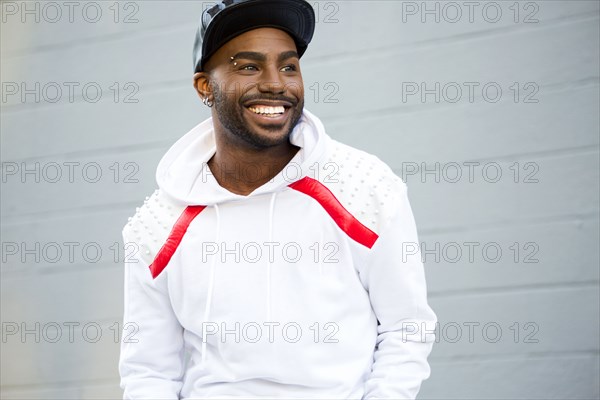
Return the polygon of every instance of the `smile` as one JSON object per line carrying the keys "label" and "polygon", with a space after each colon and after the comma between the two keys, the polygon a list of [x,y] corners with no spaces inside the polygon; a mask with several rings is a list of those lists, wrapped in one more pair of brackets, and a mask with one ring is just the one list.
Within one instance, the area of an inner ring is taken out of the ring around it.
{"label": "smile", "polygon": [[285,107],[283,106],[266,106],[254,105],[256,106],[251,106],[247,108],[252,112],[256,114],[272,117],[275,117],[281,115],[285,112]]}

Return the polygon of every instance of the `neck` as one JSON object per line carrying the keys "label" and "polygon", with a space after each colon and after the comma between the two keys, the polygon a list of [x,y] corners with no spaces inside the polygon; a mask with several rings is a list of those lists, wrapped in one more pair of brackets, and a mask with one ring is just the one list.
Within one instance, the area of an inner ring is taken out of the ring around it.
{"label": "neck", "polygon": [[286,166],[299,150],[300,148],[288,142],[275,146],[263,149],[259,149],[228,143],[223,135],[215,135],[217,149],[215,155],[209,160],[208,165],[219,185],[233,193],[241,195],[247,195],[274,178]]}

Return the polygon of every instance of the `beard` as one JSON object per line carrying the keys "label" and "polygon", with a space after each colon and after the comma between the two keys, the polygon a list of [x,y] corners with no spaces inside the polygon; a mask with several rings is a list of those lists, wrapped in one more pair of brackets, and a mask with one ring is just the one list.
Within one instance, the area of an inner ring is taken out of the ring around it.
{"label": "beard", "polygon": [[[301,118],[303,109],[304,102],[302,98],[297,101],[295,99],[286,97],[282,95],[257,95],[243,96],[237,100],[228,98],[227,93],[221,90],[219,85],[214,85],[213,89],[214,103],[214,107],[220,122],[233,136],[258,149],[263,149],[280,145],[289,141],[289,136]],[[279,125],[258,125],[264,130],[274,135],[262,135],[258,132],[253,131],[248,124],[244,120],[243,112],[245,107],[241,104],[254,99],[260,99],[276,101],[285,101],[289,102],[293,105],[289,110],[291,113],[289,126],[282,137],[276,134],[284,129],[286,123]]]}

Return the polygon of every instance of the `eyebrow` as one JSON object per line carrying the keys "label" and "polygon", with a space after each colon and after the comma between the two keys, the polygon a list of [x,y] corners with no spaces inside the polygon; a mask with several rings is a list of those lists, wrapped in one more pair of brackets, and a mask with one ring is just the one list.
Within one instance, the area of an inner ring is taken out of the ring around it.
{"label": "eyebrow", "polygon": [[295,51],[286,51],[288,52],[281,53],[278,57],[278,62],[281,62],[287,59],[291,58],[295,58],[299,59],[300,58],[297,52]]}
{"label": "eyebrow", "polygon": [[[266,61],[266,55],[258,52],[253,52],[246,51],[242,52],[239,52],[232,57],[231,56],[230,63],[238,59],[247,59],[262,62]],[[277,61],[280,62],[290,58],[299,58],[299,54],[295,51],[291,50],[292,51],[287,51],[282,53],[278,56]]]}

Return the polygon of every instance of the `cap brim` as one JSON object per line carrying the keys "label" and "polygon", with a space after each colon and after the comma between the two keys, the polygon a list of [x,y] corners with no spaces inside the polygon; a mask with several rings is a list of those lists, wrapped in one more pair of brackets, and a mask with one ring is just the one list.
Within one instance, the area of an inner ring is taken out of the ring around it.
{"label": "cap brim", "polygon": [[218,13],[210,23],[205,33],[202,45],[202,57],[196,65],[196,71],[203,70],[206,62],[216,51],[226,43],[237,36],[251,30],[263,27],[277,28],[285,31],[294,39],[300,58],[306,50],[312,38],[315,27],[315,15],[311,6],[303,1],[287,0],[250,0],[245,2],[230,5]]}

